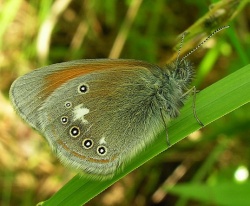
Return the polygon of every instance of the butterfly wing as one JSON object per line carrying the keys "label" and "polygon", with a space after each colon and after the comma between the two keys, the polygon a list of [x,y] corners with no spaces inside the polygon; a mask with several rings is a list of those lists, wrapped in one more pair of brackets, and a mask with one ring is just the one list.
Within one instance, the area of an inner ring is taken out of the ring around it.
{"label": "butterfly wing", "polygon": [[[155,95],[158,78],[154,73],[161,72],[159,68],[155,66],[144,62],[132,60],[83,60],[51,66],[41,70],[37,70],[16,82],[11,90],[12,96],[11,98],[19,112],[31,125],[43,133],[57,155],[64,163],[72,167],[77,168],[92,176],[112,176],[119,165],[129,160],[148,143],[153,139],[154,135],[164,128],[157,102]],[[21,91],[24,96],[17,93]],[[29,108],[25,108],[28,104]]]}

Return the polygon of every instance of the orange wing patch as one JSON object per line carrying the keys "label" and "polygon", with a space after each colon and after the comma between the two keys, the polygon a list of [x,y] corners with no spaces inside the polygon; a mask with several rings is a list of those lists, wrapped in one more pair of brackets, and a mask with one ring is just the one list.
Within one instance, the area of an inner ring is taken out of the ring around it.
{"label": "orange wing patch", "polygon": [[69,67],[62,68],[62,70],[58,71],[55,72],[50,74],[45,77],[45,83],[43,92],[43,96],[46,98],[47,97],[55,90],[68,81],[77,77],[101,70],[114,69],[114,68],[118,70],[122,68],[126,68],[126,70],[130,69],[134,69],[136,67],[145,67],[143,68],[149,67],[150,64],[148,64],[145,62],[136,61],[131,60],[127,61],[121,60],[106,60],[100,61],[100,60],[96,62],[98,63],[84,63],[81,65],[77,65]]}

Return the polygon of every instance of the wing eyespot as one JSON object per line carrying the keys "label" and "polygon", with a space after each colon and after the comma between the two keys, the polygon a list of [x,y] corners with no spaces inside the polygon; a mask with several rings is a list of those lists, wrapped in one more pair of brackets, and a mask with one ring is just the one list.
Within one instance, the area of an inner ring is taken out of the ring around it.
{"label": "wing eyespot", "polygon": [[69,132],[71,137],[75,138],[79,136],[80,134],[80,128],[76,126],[72,126],[74,127],[71,127]]}
{"label": "wing eyespot", "polygon": [[67,124],[69,120],[67,116],[62,116],[61,119],[61,123],[63,124]]}
{"label": "wing eyespot", "polygon": [[102,145],[103,146],[98,146],[97,149],[97,154],[101,156],[103,156],[107,154],[107,148],[106,147]]}
{"label": "wing eyespot", "polygon": [[78,88],[78,93],[83,94],[87,93],[89,90],[89,86],[87,84],[83,83],[79,85]]}
{"label": "wing eyespot", "polygon": [[94,143],[92,139],[87,138],[82,141],[82,145],[85,149],[89,149],[93,147]]}
{"label": "wing eyespot", "polygon": [[67,108],[71,108],[72,107],[72,103],[70,101],[66,101],[65,104],[66,109]]}

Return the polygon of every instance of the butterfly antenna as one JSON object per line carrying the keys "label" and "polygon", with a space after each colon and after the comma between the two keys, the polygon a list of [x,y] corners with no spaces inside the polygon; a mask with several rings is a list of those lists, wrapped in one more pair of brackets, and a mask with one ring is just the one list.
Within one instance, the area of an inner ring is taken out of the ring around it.
{"label": "butterfly antenna", "polygon": [[180,62],[182,62],[191,54],[195,51],[207,41],[215,34],[219,32],[224,29],[229,28],[229,25],[225,26],[219,28],[214,31],[203,41],[193,49],[186,54],[181,60]]}
{"label": "butterfly antenna", "polygon": [[182,36],[182,37],[178,51],[176,61],[176,66],[177,68],[179,58],[180,56],[180,51],[181,51],[185,36],[186,36],[186,32],[184,32]]}

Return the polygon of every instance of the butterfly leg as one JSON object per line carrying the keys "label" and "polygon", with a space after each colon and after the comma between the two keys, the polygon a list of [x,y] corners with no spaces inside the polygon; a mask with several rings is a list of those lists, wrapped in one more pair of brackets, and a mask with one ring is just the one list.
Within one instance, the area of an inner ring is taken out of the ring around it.
{"label": "butterfly leg", "polygon": [[160,111],[162,118],[165,128],[166,134],[166,139],[168,147],[172,146],[171,145],[168,134],[167,129],[167,125],[162,112],[162,109],[160,109]]}
{"label": "butterfly leg", "polygon": [[196,111],[196,94],[200,91],[197,91],[195,86],[194,86],[190,89],[184,94],[182,95],[185,96],[187,95],[191,92],[193,92],[193,104],[192,102],[193,113],[196,120],[203,128],[204,126],[204,125],[200,119],[198,117]]}

